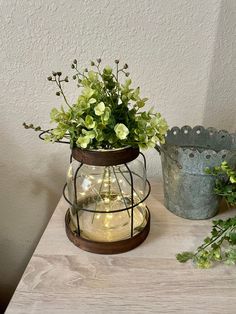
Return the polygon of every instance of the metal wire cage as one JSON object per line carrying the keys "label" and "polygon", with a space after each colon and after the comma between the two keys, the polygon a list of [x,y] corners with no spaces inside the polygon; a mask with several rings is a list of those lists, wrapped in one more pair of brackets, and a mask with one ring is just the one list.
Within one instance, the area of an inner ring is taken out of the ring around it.
{"label": "metal wire cage", "polygon": [[67,174],[67,182],[64,188],[64,196],[70,206],[66,216],[66,231],[69,238],[74,244],[85,250],[97,253],[110,254],[124,252],[137,246],[144,241],[149,232],[150,226],[150,214],[148,209],[144,203],[150,192],[150,184],[146,177],[146,163],[145,156],[136,149],[130,147],[123,149],[96,151],[82,150],[77,148],[72,150],[72,156],[70,165]]}
{"label": "metal wire cage", "polygon": [[[72,148],[69,168],[67,174],[67,182],[64,187],[63,192],[63,196],[70,206],[65,215],[65,225],[68,238],[77,246],[84,250],[96,253],[105,254],[112,254],[126,252],[140,245],[146,238],[150,230],[150,213],[148,208],[144,202],[150,194],[151,188],[150,184],[146,176],[146,160],[144,155],[140,152],[138,148],[128,147],[119,149],[105,150],[89,150],[77,148]],[[40,132],[39,138],[44,140],[46,134],[51,134],[53,129]],[[56,143],[70,144],[66,136],[65,140],[57,140]]]}

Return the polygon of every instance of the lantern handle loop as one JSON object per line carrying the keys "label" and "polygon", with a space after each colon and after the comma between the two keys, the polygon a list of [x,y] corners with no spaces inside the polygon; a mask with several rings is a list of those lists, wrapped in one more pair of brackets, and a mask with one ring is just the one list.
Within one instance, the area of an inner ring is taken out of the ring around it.
{"label": "lantern handle loop", "polygon": [[161,149],[159,145],[157,143],[154,148],[156,149],[159,154],[160,156],[161,154]]}
{"label": "lantern handle loop", "polygon": [[156,149],[160,156],[162,151],[163,154],[166,154],[168,158],[169,157],[174,163],[175,161],[175,163],[179,169],[180,169],[184,168],[182,166],[178,161],[179,160],[177,160],[170,155],[172,154],[170,154],[165,150],[162,149],[161,146],[160,147],[157,143],[154,148]]}
{"label": "lantern handle loop", "polygon": [[[41,140],[45,140],[45,139],[44,135],[46,134],[50,135],[54,129],[47,129],[49,130],[45,130],[41,132],[40,131],[39,137]],[[59,140],[55,140],[56,143],[69,144],[71,143],[69,141]]]}

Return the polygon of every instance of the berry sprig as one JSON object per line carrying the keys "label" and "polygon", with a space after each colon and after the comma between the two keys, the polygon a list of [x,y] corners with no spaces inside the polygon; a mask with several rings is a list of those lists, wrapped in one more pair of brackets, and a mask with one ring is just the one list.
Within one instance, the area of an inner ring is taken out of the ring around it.
{"label": "berry sprig", "polygon": [[36,131],[42,131],[41,127],[39,126],[35,127],[32,123],[30,124],[26,124],[24,121],[23,125],[25,129],[32,129]]}
{"label": "berry sprig", "polygon": [[48,81],[55,82],[59,89],[60,90],[56,92],[56,96],[60,96],[62,95],[65,101],[65,102],[70,109],[71,107],[71,106],[67,100],[67,99],[62,88],[62,83],[64,82],[68,83],[69,81],[69,80],[68,76],[64,76],[66,77],[62,79],[62,72],[54,72],[53,70],[52,75],[52,76],[47,77]]}

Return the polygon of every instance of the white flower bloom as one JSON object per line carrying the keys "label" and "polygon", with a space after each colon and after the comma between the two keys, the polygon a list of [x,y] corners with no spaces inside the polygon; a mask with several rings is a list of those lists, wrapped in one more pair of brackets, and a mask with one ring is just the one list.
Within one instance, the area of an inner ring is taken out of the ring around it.
{"label": "white flower bloom", "polygon": [[105,104],[102,102],[100,102],[94,109],[96,115],[99,116],[100,116],[104,113],[105,109]]}
{"label": "white flower bloom", "polygon": [[118,123],[114,128],[115,132],[117,137],[122,140],[126,139],[129,133],[129,129],[123,124],[122,123]]}

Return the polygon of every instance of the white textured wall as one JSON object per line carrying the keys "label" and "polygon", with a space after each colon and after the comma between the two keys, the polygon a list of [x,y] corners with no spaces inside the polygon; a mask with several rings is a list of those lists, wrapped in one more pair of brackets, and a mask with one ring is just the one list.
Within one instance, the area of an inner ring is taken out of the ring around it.
{"label": "white textured wall", "polygon": [[[48,127],[50,107],[61,104],[54,94],[53,86],[45,80],[51,70],[70,71],[70,61],[77,57],[82,65],[99,56],[109,64],[117,57],[129,64],[134,83],[141,86],[142,94],[149,97],[149,104],[154,106],[166,117],[170,126],[187,124],[194,125],[203,123],[231,129],[235,128],[235,41],[232,36],[235,31],[235,1],[206,0],[112,0],[83,1],[79,0],[18,0],[0,0],[0,73],[1,91],[0,104],[1,108],[0,165],[1,212],[0,229],[0,294],[2,299],[10,296],[60,196],[69,155],[68,148],[63,146],[46,144],[38,140],[34,132],[26,131],[21,127],[22,121],[33,122]],[[160,166],[157,154],[153,151],[148,153],[149,171],[154,175],[160,175]],[[76,97],[71,86],[67,92],[71,98]]]}

